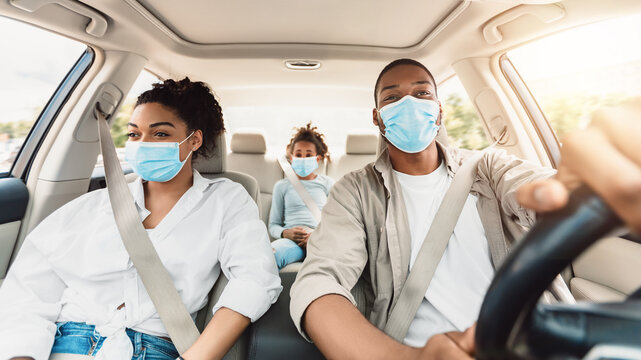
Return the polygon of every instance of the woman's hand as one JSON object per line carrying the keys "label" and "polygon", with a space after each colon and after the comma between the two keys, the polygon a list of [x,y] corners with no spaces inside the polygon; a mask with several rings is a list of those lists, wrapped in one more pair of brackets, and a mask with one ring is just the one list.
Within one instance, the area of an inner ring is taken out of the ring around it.
{"label": "woman's hand", "polygon": [[475,352],[475,347],[474,340],[476,323],[464,332],[450,332],[442,334],[438,334],[430,338],[426,345],[420,349],[418,359],[430,360],[451,359],[469,359],[471,360]]}
{"label": "woman's hand", "polygon": [[297,243],[306,239],[308,235],[307,231],[303,227],[297,226],[298,227],[293,227],[289,229],[285,229],[282,234],[283,237],[294,241]]}
{"label": "woman's hand", "polygon": [[631,230],[641,234],[641,99],[636,99],[635,103],[629,102],[618,107],[599,110],[593,114],[591,125],[586,129],[572,134],[564,139],[561,154],[562,158],[558,173],[555,178],[522,186],[517,193],[518,200],[524,206],[540,212],[555,210],[564,206],[568,198],[568,192],[583,182],[590,186],[619,216]]}

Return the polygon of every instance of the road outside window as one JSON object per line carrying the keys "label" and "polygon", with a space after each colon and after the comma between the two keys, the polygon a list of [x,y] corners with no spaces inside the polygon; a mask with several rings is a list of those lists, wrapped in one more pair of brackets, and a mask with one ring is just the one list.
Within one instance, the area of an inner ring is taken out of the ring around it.
{"label": "road outside window", "polygon": [[510,51],[507,55],[529,88],[558,137],[562,140],[564,135],[576,129],[586,126],[591,112],[599,107],[619,104],[629,98],[641,95],[641,26],[641,14],[630,16],[584,26],[539,40]]}
{"label": "road outside window", "polygon": [[59,85],[87,47],[83,44],[16,21],[0,17],[0,76],[1,80],[0,85],[0,174],[9,172],[19,151],[31,129]]}

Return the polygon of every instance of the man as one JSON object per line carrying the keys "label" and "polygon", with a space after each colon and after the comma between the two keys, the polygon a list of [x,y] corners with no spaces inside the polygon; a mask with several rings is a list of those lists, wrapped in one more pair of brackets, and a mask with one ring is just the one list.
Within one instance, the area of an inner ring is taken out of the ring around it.
{"label": "man", "polygon": [[[441,124],[442,112],[434,79],[429,70],[415,60],[399,59],[385,66],[376,82],[373,121],[386,141],[386,147],[375,163],[347,175],[335,185],[324,208],[321,223],[310,239],[307,258],[292,289],[291,315],[302,335],[309,335],[327,358],[360,358],[364,359],[415,358],[437,359],[468,358],[473,351],[473,328],[484,296],[496,269],[506,256],[510,247],[534,221],[534,212],[523,208],[517,201],[517,189],[525,184],[552,177],[554,172],[494,149],[485,153],[478,164],[476,177],[457,223],[420,306],[401,344],[379,330],[384,328],[443,197],[459,168],[475,152],[447,147],[434,140]],[[350,292],[360,278],[365,288],[365,317],[360,313]],[[553,187],[542,187],[544,192],[557,191]],[[565,201],[563,196],[551,199],[557,202]]]}

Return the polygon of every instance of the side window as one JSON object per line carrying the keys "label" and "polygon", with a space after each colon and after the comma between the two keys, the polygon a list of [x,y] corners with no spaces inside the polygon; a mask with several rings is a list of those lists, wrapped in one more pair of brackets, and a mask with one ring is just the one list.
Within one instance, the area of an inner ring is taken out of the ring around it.
{"label": "side window", "polygon": [[19,152],[31,130],[63,80],[88,47],[84,44],[32,26],[0,16],[0,80],[0,140],[0,177],[6,176],[11,169]]}
{"label": "side window", "polygon": [[[125,164],[124,151],[125,143],[127,140],[127,123],[128,123],[139,95],[145,91],[152,88],[152,84],[159,81],[158,77],[145,70],[143,70],[139,75],[123,102],[110,129],[113,140],[116,148],[117,154],[121,164]],[[103,165],[102,156],[99,154],[96,167],[102,167]]]}
{"label": "side window", "polygon": [[487,147],[490,143],[487,137],[482,123],[476,109],[467,94],[463,86],[457,76],[453,76],[438,86],[438,96],[442,103],[443,109],[443,121],[448,132],[450,145],[456,147],[475,150]]}
{"label": "side window", "polygon": [[560,139],[566,134],[586,125],[590,112],[602,106],[615,105],[631,97],[641,95],[641,46],[641,14],[629,16],[588,25],[550,36],[509,51],[507,56],[534,97],[549,124]]}

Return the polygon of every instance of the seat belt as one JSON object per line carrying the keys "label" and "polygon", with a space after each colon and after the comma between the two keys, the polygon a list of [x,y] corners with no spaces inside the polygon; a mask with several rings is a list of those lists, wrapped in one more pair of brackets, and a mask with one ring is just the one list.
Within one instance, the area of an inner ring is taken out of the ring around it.
{"label": "seat belt", "polygon": [[184,353],[196,340],[200,334],[194,322],[182,301],[168,272],[162,263],[141,221],[132,195],[128,187],[118,159],[105,115],[97,106],[95,111],[99,129],[99,138],[104,165],[107,188],[115,220],[124,245],[159,315],[161,320],[179,353]]}
{"label": "seat belt", "polygon": [[418,253],[412,268],[384,328],[384,332],[398,341],[403,341],[424,297],[438,265],[445,251],[476,176],[478,163],[486,151],[482,151],[475,154],[463,163],[455,175],[438,209],[431,226]]}
{"label": "seat belt", "polygon": [[278,161],[284,173],[313,216],[318,224],[321,219],[321,211],[320,209],[295,173],[290,164],[284,156],[278,158]]}

